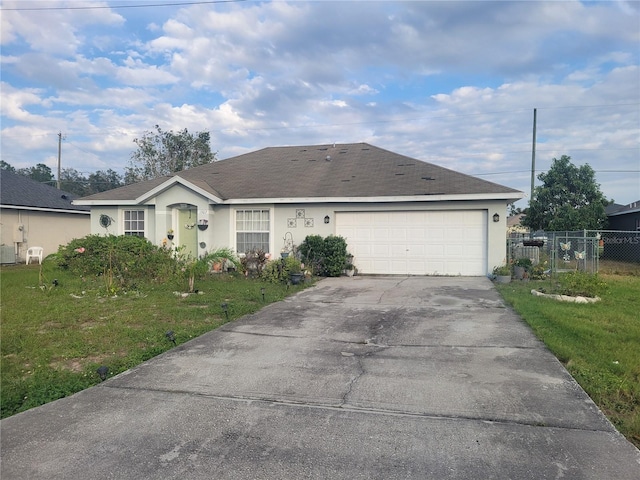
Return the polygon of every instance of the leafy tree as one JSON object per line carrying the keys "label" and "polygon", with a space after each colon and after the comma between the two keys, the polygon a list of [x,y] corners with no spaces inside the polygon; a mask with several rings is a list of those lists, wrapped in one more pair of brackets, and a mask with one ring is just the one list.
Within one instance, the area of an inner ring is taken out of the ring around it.
{"label": "leafy tree", "polygon": [[554,158],[548,173],[540,173],[537,178],[544,183],[534,189],[534,195],[531,200],[527,215],[521,223],[533,230],[562,231],[572,231],[586,229],[599,229],[605,227],[607,223],[605,208],[610,202],[606,199],[600,190],[600,186],[596,183],[594,170],[587,164],[577,167],[571,163],[571,157],[564,155],[559,159]]}
{"label": "leafy tree", "polygon": [[134,140],[138,148],[131,154],[130,165],[126,170],[124,182],[128,184],[159,177],[197,166],[213,162],[216,155],[210,151],[210,132],[200,132],[191,135],[186,128],[178,133],[171,131],[164,131],[156,124],[156,132],[148,131],[140,138]]}
{"label": "leafy tree", "polygon": [[4,170],[6,170],[12,173],[16,173],[16,168],[11,165],[3,160],[1,160],[0,163],[0,168]]}
{"label": "leafy tree", "polygon": [[88,188],[88,194],[93,194],[117,188],[123,185],[123,179],[121,175],[111,169],[104,171],[100,170],[90,174],[87,180]]}
{"label": "leafy tree", "polygon": [[83,196],[87,195],[89,191],[88,187],[87,180],[82,174],[82,173],[72,168],[65,168],[61,170],[60,179],[60,189],[67,192],[72,193],[79,196]]}
{"label": "leafy tree", "polygon": [[53,184],[54,182],[54,177],[50,168],[44,164],[38,163],[36,166],[32,167],[18,169],[16,173],[26,176],[34,180],[42,183]]}

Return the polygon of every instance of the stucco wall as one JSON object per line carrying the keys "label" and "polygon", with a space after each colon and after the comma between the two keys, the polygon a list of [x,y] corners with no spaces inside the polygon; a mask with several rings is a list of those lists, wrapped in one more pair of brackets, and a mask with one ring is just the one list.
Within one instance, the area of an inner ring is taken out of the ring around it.
{"label": "stucco wall", "polygon": [[[229,247],[235,250],[236,245],[235,232],[235,211],[239,209],[271,209],[271,224],[270,251],[274,256],[278,256],[285,243],[285,236],[292,239],[294,245],[299,245],[307,235],[317,234],[325,237],[336,233],[335,218],[337,212],[362,211],[463,210],[482,210],[487,212],[487,273],[491,272],[493,267],[504,263],[506,258],[506,233],[507,201],[484,201],[480,200],[451,202],[391,203],[331,203],[309,204],[258,204],[209,205],[207,199],[181,186],[174,187],[156,196],[153,201],[146,205],[137,207],[129,206],[118,208],[93,207],[91,227],[93,233],[122,234],[122,213],[124,209],[144,208],[147,212],[146,237],[155,244],[161,244],[167,237],[168,228],[173,228],[176,234],[173,245],[177,246],[180,242],[179,230],[184,225],[178,225],[178,209],[192,208],[198,221],[204,219],[208,220],[208,229],[197,232],[198,256],[220,247]],[[108,215],[115,220],[107,232],[99,224],[99,217],[102,213]],[[497,212],[500,221],[494,222],[493,217]],[[325,216],[329,216],[329,223],[324,223]]]}
{"label": "stucco wall", "polygon": [[[33,246],[39,246],[44,248],[44,256],[57,252],[60,245],[65,245],[75,238],[79,238],[88,235],[91,231],[89,214],[74,214],[39,211],[6,209],[1,210],[1,245],[12,245],[17,254],[17,262],[25,261],[27,249]],[[17,229],[19,225],[23,226],[22,230]]]}

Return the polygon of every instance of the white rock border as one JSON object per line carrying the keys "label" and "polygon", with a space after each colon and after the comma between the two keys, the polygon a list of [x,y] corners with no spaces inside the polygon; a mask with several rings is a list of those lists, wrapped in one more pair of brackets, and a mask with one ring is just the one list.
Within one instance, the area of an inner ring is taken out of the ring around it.
{"label": "white rock border", "polygon": [[585,304],[590,303],[594,303],[599,301],[602,299],[599,297],[592,297],[576,296],[576,297],[564,295],[554,294],[546,294],[538,291],[534,289],[535,290],[531,290],[532,295],[544,297],[554,299],[560,301]]}

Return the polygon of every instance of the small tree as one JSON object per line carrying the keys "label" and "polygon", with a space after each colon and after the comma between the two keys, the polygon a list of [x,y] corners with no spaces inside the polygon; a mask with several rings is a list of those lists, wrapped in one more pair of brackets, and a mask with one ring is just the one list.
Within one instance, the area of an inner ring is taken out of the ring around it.
{"label": "small tree", "polygon": [[594,170],[587,164],[577,167],[570,162],[571,157],[564,155],[559,159],[555,158],[548,172],[539,174],[538,179],[544,183],[536,187],[526,216],[521,223],[533,230],[564,231],[571,231],[587,229],[600,229],[605,227],[608,222],[604,207],[610,203],[600,191],[600,186],[596,183]]}
{"label": "small tree", "polygon": [[210,132],[199,132],[194,135],[189,133],[186,128],[178,133],[171,131],[164,132],[157,124],[155,132],[146,131],[141,138],[133,140],[139,148],[131,154],[130,165],[126,170],[125,177],[125,183],[129,184],[171,174],[180,171],[200,165],[210,163],[215,160],[215,155],[211,151],[209,143],[210,139]]}

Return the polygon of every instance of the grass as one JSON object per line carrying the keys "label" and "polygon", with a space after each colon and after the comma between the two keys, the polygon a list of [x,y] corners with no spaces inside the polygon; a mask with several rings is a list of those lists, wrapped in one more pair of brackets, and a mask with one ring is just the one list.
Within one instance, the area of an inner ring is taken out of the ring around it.
{"label": "grass", "polygon": [[[260,309],[267,303],[278,301],[305,287],[270,284],[232,274],[209,275],[194,286],[200,292],[184,297],[173,292],[187,292],[186,280],[177,278],[161,283],[139,284],[137,288],[115,296],[104,296],[105,282],[103,277],[84,278],[59,270],[45,260],[41,270],[38,265],[1,267],[0,276],[1,333],[0,354],[0,419],[74,393],[101,382],[95,370],[101,365],[109,366],[109,376],[113,376],[175,346],[165,337],[166,331],[175,331],[177,345],[218,327],[228,321],[220,305],[227,302],[229,321]],[[261,292],[262,286],[265,290],[264,303]]]}
{"label": "grass", "polygon": [[631,442],[640,448],[640,316],[640,277],[633,275],[600,275],[601,279],[605,281],[608,287],[600,302],[592,304],[578,304],[562,302],[533,296],[530,291],[538,286],[538,282],[514,282],[496,286],[501,295],[530,326],[536,334],[563,364],[571,374],[616,427]]}

